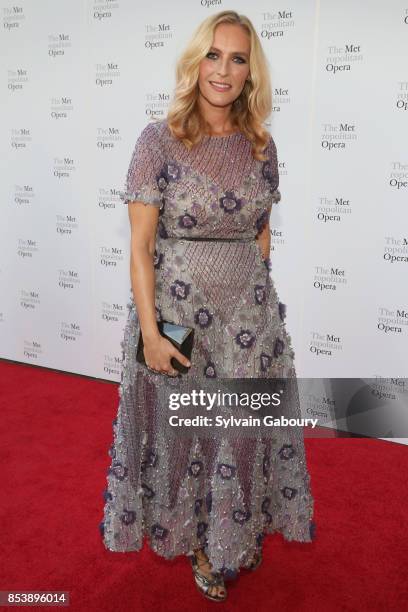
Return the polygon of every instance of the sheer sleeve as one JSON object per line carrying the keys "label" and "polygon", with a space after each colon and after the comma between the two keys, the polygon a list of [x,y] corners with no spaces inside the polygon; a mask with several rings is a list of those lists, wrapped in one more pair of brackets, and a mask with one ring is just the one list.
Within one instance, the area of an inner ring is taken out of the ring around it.
{"label": "sheer sleeve", "polygon": [[124,191],[120,192],[120,197],[125,204],[135,201],[141,201],[145,204],[149,204],[160,208],[163,198],[164,182],[160,180],[162,170],[164,162],[164,155],[160,143],[156,127],[154,123],[150,123],[145,126],[135,144],[128,169]]}

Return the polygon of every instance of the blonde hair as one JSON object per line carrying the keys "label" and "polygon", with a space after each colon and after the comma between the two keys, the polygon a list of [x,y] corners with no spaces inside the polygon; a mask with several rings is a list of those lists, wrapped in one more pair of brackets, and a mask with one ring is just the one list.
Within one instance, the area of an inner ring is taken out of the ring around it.
{"label": "blonde hair", "polygon": [[246,82],[240,95],[232,104],[231,113],[233,126],[243,133],[253,144],[252,153],[254,158],[264,161],[267,157],[261,152],[265,149],[270,137],[269,133],[262,125],[271,112],[272,100],[268,63],[257,34],[250,20],[234,11],[222,11],[206,18],[197,28],[184,51],[179,58],[176,68],[176,85],[173,98],[167,114],[167,122],[172,135],[181,140],[190,149],[201,140],[206,132],[207,124],[199,110],[197,102],[199,92],[198,88],[199,64],[209,51],[212,44],[216,26],[222,23],[237,24],[244,28],[250,39],[250,55],[249,59],[250,77]]}

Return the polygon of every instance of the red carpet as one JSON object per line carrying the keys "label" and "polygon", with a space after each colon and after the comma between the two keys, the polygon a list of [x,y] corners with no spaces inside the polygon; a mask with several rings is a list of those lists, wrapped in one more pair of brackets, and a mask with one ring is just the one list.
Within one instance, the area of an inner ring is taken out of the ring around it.
{"label": "red carpet", "polygon": [[147,610],[184,611],[213,609],[272,611],[400,611],[408,607],[408,513],[407,509],[408,447],[394,443],[368,439],[305,439],[315,505],[316,539],[312,544],[286,543],[280,535],[267,536],[262,566],[253,574],[246,572],[237,582],[229,583],[228,602],[217,604],[204,600],[194,586],[188,561],[182,557],[170,562],[158,557],[146,547],[139,553],[111,553],[103,547],[98,528],[102,518],[103,498],[112,432],[112,421],[116,413],[118,401],[117,385],[0,360],[1,419],[1,549],[0,590],[62,590],[71,592],[70,610],[91,612]]}

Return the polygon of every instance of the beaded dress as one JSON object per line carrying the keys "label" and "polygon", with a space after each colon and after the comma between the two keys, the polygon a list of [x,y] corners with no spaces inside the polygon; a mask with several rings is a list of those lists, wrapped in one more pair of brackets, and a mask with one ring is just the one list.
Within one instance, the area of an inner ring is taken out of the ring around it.
{"label": "beaded dress", "polygon": [[[122,365],[118,411],[113,423],[113,442],[108,452],[111,459],[104,494],[104,515],[100,528],[105,547],[113,552],[139,551],[146,536],[153,550],[168,559],[204,546],[215,571],[237,570],[248,562],[267,533],[280,532],[286,540],[309,542],[314,538],[313,501],[305,458],[303,432],[298,428],[243,437],[238,429],[225,437],[169,436],[164,424],[169,415],[168,406],[163,405],[162,385],[175,385],[191,377],[199,381],[233,378],[296,378],[291,338],[285,327],[286,306],[280,301],[272,279],[270,261],[264,260],[255,237],[268,221],[273,203],[280,202],[277,150],[272,136],[266,148],[267,161],[252,158],[250,142],[240,131],[227,136],[207,136],[190,151],[169,132],[167,119],[146,124],[135,145],[121,198],[125,204],[135,200],[160,208],[154,258],[156,318],[195,328],[195,337],[189,372],[174,379],[150,371],[136,361],[136,347],[140,329],[136,307],[131,292],[122,346]],[[243,241],[183,240],[185,236],[208,238],[239,238]],[[299,399],[297,393],[292,399],[299,414]]]}

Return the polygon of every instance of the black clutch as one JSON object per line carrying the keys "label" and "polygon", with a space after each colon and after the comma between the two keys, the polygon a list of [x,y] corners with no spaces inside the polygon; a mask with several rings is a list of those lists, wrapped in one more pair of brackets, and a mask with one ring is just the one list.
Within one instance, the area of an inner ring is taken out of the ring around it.
{"label": "black clutch", "polygon": [[[192,352],[194,336],[194,328],[178,325],[168,321],[158,321],[157,323],[160,334],[167,339],[186,357],[190,360]],[[143,349],[144,346],[142,333],[140,331],[136,355],[136,361],[142,364],[146,365]],[[180,363],[176,358],[172,357],[171,360],[171,365],[181,373],[187,373],[189,368]]]}

